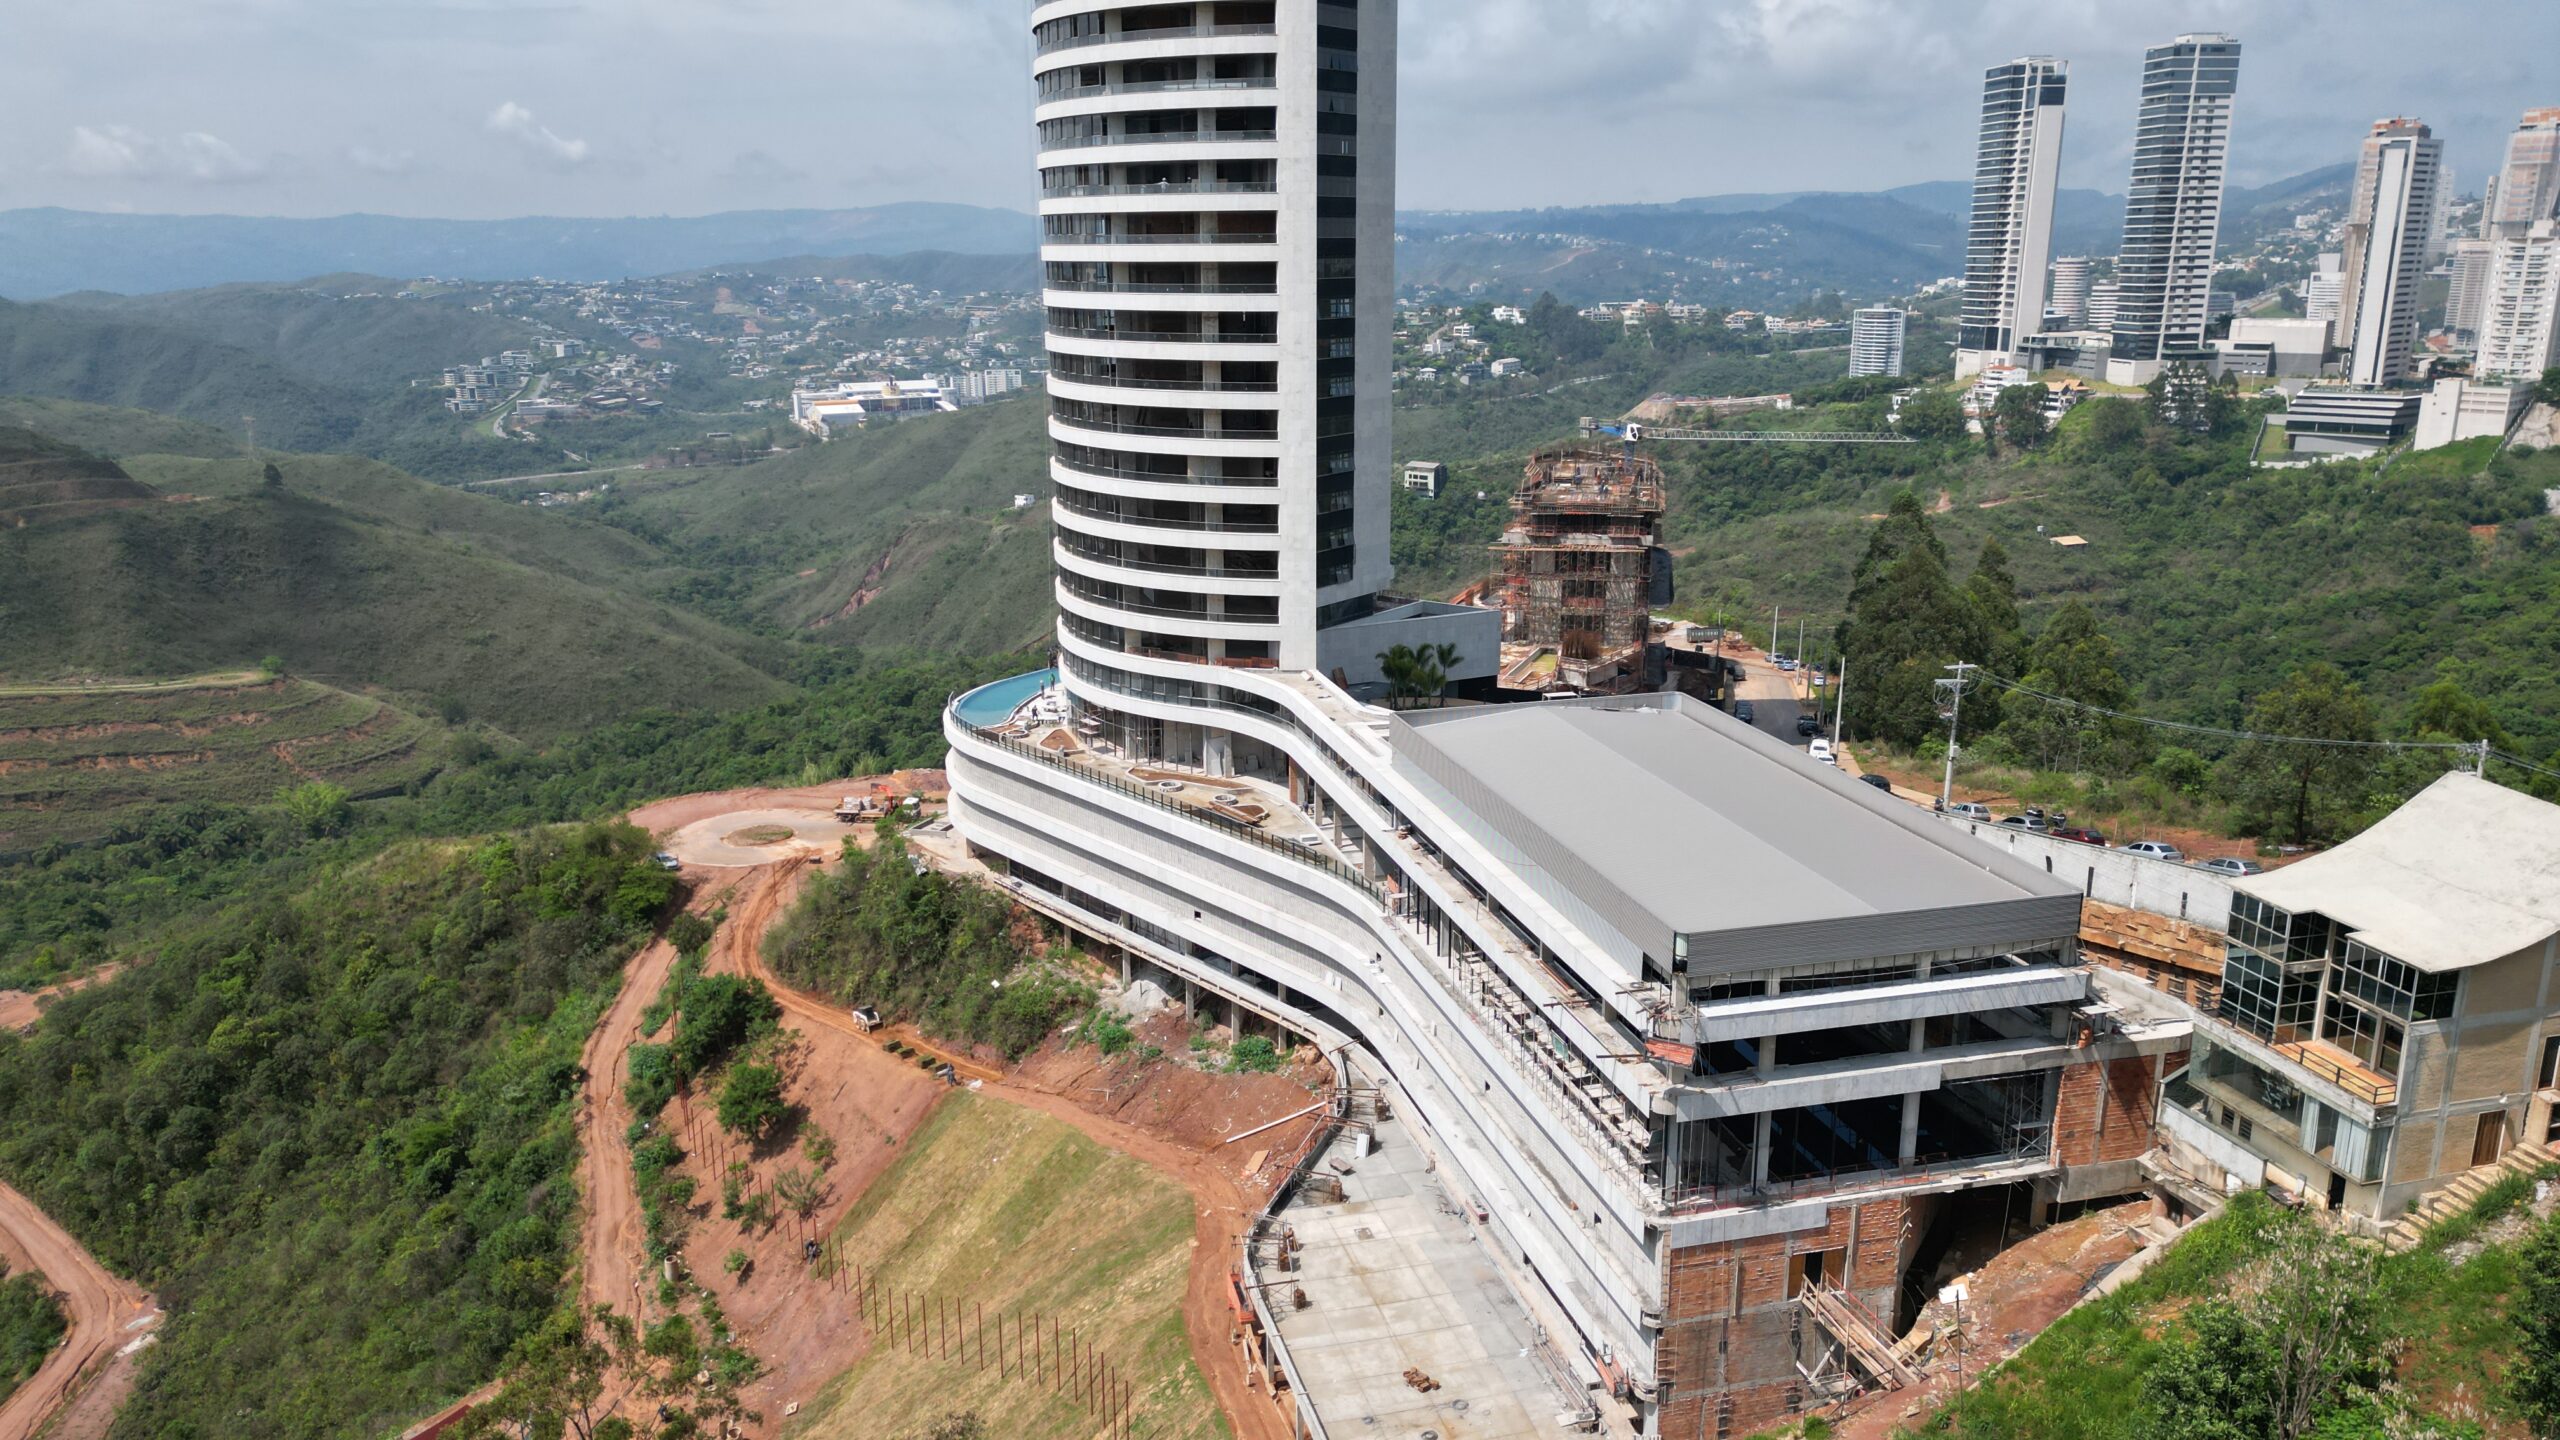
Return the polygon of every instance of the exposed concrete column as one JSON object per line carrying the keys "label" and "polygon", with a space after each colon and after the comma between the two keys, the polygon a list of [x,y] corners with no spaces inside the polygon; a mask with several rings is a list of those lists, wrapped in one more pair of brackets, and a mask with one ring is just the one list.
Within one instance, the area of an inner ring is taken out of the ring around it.
{"label": "exposed concrete column", "polygon": [[1131,961],[1131,954],[1126,946],[1117,947],[1119,951],[1121,978],[1122,987],[1126,988],[1132,982]]}
{"label": "exposed concrete column", "polygon": [[1921,1092],[1914,1091],[1904,1094],[1900,1131],[1898,1158],[1904,1164],[1916,1159],[1919,1125]]}
{"label": "exposed concrete column", "polygon": [[1753,1147],[1753,1180],[1755,1185],[1764,1186],[1768,1183],[1771,1156],[1772,1120],[1770,1111],[1756,1114]]}

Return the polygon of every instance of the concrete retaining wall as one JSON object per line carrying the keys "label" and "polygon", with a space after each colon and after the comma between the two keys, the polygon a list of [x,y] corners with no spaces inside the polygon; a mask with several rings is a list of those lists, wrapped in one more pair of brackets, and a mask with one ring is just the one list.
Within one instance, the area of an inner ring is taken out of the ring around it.
{"label": "concrete retaining wall", "polygon": [[2227,930],[2232,898],[2230,878],[2187,865],[2059,839],[1993,823],[1939,817],[1984,843],[2004,850],[2018,860],[2080,887],[2089,899]]}

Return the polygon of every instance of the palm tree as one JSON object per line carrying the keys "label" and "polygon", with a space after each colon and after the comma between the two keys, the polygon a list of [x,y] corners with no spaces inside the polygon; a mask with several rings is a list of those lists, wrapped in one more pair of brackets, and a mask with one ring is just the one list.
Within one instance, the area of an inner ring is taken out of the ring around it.
{"label": "palm tree", "polygon": [[1463,656],[1453,644],[1443,642],[1433,647],[1430,653],[1431,662],[1438,677],[1438,683],[1433,686],[1432,693],[1436,703],[1444,703],[1445,698],[1443,694],[1448,678],[1463,662]]}
{"label": "palm tree", "polygon": [[1455,655],[1447,646],[1418,648],[1398,643],[1375,656],[1390,687],[1389,701],[1392,708],[1402,708],[1403,702],[1426,696],[1436,696],[1447,683],[1443,655],[1448,654],[1448,663],[1454,663]]}

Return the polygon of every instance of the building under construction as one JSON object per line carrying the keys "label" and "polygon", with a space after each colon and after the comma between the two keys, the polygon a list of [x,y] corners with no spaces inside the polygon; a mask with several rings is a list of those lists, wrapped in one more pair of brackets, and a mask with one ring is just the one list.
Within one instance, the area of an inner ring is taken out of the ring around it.
{"label": "building under construction", "polygon": [[1658,548],[1665,493],[1660,466],[1627,450],[1571,444],[1533,454],[1511,503],[1512,519],[1495,548],[1504,640],[1499,684],[1506,690],[1613,694],[1655,689],[1662,679],[1649,624],[1654,606],[1669,601],[1669,559]]}

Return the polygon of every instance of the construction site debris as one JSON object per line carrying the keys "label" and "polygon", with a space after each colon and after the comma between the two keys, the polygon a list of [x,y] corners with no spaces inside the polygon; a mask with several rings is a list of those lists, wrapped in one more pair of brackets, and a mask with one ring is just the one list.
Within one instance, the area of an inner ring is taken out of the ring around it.
{"label": "construction site debris", "polygon": [[1418,1392],[1429,1393],[1442,1388],[1438,1381],[1417,1367],[1407,1367],[1402,1374],[1407,1384]]}

